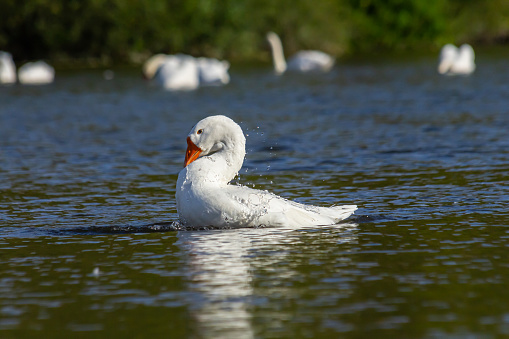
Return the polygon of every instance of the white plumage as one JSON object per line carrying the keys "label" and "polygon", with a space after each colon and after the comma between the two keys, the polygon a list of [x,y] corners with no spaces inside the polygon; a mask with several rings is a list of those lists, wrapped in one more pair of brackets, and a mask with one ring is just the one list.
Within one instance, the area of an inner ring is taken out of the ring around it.
{"label": "white plumage", "polygon": [[199,75],[199,79],[200,85],[205,86],[212,86],[228,84],[230,82],[230,78],[228,72],[230,65],[228,61],[221,60],[210,58],[201,57],[195,59],[198,67]]}
{"label": "white plumage", "polygon": [[33,85],[48,84],[53,82],[55,75],[55,71],[53,67],[43,61],[37,61],[35,62],[29,62],[20,67],[18,71],[18,79],[20,83]]}
{"label": "white plumage", "polygon": [[335,62],[334,58],[324,52],[312,50],[300,51],[294,55],[286,62],[281,41],[278,35],[272,31],[267,34],[267,39],[271,48],[274,67],[277,74],[281,74],[286,71],[303,72],[327,72],[331,70]]}
{"label": "white plumage", "polygon": [[179,174],[176,189],[176,199],[180,222],[184,225],[193,227],[206,226],[226,228],[266,226],[288,226],[293,227],[315,225],[329,225],[334,224],[350,216],[358,207],[352,205],[329,207],[322,207],[306,205],[287,200],[266,191],[257,190],[242,186],[228,184],[241,170],[245,155],[245,137],[239,125],[229,118],[224,116],[212,116],[202,120],[195,125],[187,137],[188,147],[186,154],[185,167]]}
{"label": "white plumage", "polygon": [[16,82],[16,67],[10,53],[0,51],[0,84],[11,84]]}
{"label": "white plumage", "polygon": [[156,54],[147,60],[143,66],[143,74],[148,79],[152,79],[158,84],[164,88],[170,90],[192,90],[196,89],[200,86],[208,86],[223,85],[229,83],[230,79],[228,72],[230,65],[227,61],[222,61],[211,58],[195,58],[189,55],[179,54],[174,55]]}
{"label": "white plumage", "polygon": [[465,75],[470,74],[474,72],[476,67],[475,62],[475,54],[473,48],[467,44],[463,44],[459,49],[452,44],[447,44],[442,47],[439,58],[438,71],[440,74],[457,75]]}
{"label": "white plumage", "polygon": [[154,80],[165,89],[170,90],[193,90],[199,87],[199,77],[198,68],[193,57],[185,55],[169,55],[165,57],[164,61],[157,70],[154,76]]}

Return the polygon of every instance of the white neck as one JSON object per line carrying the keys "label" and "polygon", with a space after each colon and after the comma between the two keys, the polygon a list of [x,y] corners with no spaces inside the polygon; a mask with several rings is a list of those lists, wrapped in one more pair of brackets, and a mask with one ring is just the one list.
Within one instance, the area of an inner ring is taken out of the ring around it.
{"label": "white neck", "polygon": [[11,56],[9,54],[2,52],[0,52],[0,83],[12,83],[16,81],[16,75],[15,66]]}
{"label": "white neck", "polygon": [[188,176],[192,178],[194,181],[205,182],[213,184],[225,185],[235,178],[242,166],[245,155],[245,146],[243,144],[233,149],[224,149],[212,154],[205,156],[199,158],[187,166]]}
{"label": "white neck", "polygon": [[148,79],[152,79],[155,75],[160,66],[168,59],[168,56],[163,54],[156,54],[150,58],[144,63],[142,71],[143,71],[144,76]]}
{"label": "white neck", "polygon": [[276,73],[281,74],[285,72],[287,68],[287,66],[284,55],[282,44],[280,39],[278,35],[272,32],[267,34],[267,39],[270,45],[272,53],[273,62]]}

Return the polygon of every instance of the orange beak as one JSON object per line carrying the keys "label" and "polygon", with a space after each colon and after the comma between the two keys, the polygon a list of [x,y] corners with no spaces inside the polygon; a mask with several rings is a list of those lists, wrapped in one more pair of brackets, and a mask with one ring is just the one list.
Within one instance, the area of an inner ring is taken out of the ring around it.
{"label": "orange beak", "polygon": [[190,137],[187,137],[187,144],[188,146],[186,151],[184,167],[188,166],[191,163],[198,158],[202,151],[199,147],[198,147],[191,141]]}

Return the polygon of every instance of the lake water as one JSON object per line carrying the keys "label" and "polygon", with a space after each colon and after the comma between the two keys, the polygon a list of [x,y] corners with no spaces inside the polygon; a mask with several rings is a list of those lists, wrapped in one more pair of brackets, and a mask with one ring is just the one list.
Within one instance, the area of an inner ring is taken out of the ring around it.
{"label": "lake water", "polygon": [[[480,55],[476,73],[468,77],[445,77],[437,75],[435,58],[411,61],[341,64],[327,75],[275,77],[267,67],[232,68],[232,84],[222,88],[204,88],[188,93],[168,93],[142,82],[137,71],[118,71],[110,82],[99,71],[59,73],[55,84],[39,87],[14,86],[0,88],[0,338],[132,337],[211,338],[496,338],[509,335],[509,74],[508,59]],[[221,113],[239,122],[247,135],[247,157],[237,182],[305,203],[319,205],[358,204],[358,212],[340,225],[295,229],[273,228],[192,231],[176,230],[175,182],[183,163],[187,133],[199,119]]]}

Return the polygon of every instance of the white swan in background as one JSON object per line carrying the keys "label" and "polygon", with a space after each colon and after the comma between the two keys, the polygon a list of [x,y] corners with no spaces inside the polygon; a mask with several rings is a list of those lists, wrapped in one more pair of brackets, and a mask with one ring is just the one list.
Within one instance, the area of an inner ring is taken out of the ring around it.
{"label": "white swan in background", "polygon": [[43,61],[36,61],[27,63],[20,67],[18,71],[18,78],[20,83],[25,84],[37,85],[40,84],[48,84],[53,82],[55,75],[55,71],[53,67]]}
{"label": "white swan in background", "polygon": [[173,90],[192,90],[198,88],[199,86],[222,85],[229,83],[230,79],[228,72],[230,65],[227,61],[222,61],[211,58],[195,58],[191,56],[182,54],[173,55],[157,54],[146,60],[142,70],[144,77],[148,79],[153,79],[166,89]]}
{"label": "white swan in background", "polygon": [[199,87],[199,80],[198,69],[193,57],[182,54],[173,55],[157,54],[147,60],[144,64],[142,69],[144,77],[153,81],[165,89],[170,90],[193,90]]}
{"label": "white swan in background", "polygon": [[0,51],[0,84],[11,84],[16,82],[16,67],[12,58],[11,54],[7,52]]}
{"label": "white swan in background", "polygon": [[304,72],[326,72],[331,70],[335,62],[334,58],[324,52],[311,50],[300,51],[294,55],[286,63],[281,41],[278,35],[273,32],[269,32],[266,37],[269,43],[271,48],[274,67],[277,74],[281,74],[288,70],[289,71]]}
{"label": "white swan in background", "polygon": [[212,58],[207,58],[201,57],[196,59],[197,65],[198,65],[200,85],[213,85],[211,86],[228,84],[230,82],[230,78],[228,72],[230,66],[229,62]]}
{"label": "white swan in background", "polygon": [[452,44],[447,44],[442,47],[439,58],[438,71],[440,74],[457,75],[465,75],[470,74],[474,72],[476,67],[475,62],[475,54],[473,48],[468,44],[463,44],[459,49]]}
{"label": "white swan in background", "polygon": [[228,228],[266,226],[285,226],[296,227],[314,225],[329,225],[334,224],[348,217],[358,208],[354,205],[349,205],[329,207],[320,207],[301,204],[287,200],[266,191],[257,190],[242,186],[228,184],[241,170],[245,155],[245,139],[242,129],[231,118],[219,115],[206,118],[198,122],[192,129],[187,138],[188,147],[186,152],[184,168],[179,174],[176,189],[176,201],[180,222],[185,226],[197,227],[202,226],[210,226],[222,228]]}
{"label": "white swan in background", "polygon": [[197,65],[193,57],[179,54],[180,55],[168,55],[162,65],[158,69],[154,77],[155,81],[164,88],[168,90],[193,90],[199,88],[199,74]]}

